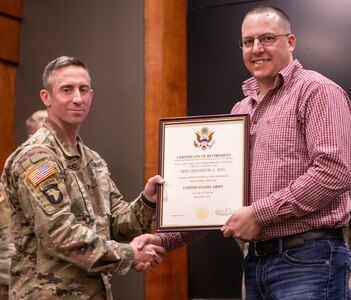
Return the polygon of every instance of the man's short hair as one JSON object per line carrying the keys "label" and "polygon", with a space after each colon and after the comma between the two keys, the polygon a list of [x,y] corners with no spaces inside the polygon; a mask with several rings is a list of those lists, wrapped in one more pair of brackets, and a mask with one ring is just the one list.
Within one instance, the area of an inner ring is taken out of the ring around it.
{"label": "man's short hair", "polygon": [[48,63],[44,70],[42,77],[42,88],[50,91],[51,89],[51,83],[50,79],[54,71],[61,68],[71,66],[75,66],[83,68],[88,72],[89,77],[90,77],[90,73],[87,67],[83,62],[78,59],[74,57],[66,56],[61,56]]}
{"label": "man's short hair", "polygon": [[291,30],[291,22],[289,17],[288,14],[281,9],[275,6],[271,5],[266,5],[262,4],[264,5],[259,5],[249,10],[246,14],[243,20],[244,21],[247,16],[252,14],[259,13],[270,12],[274,12],[283,20],[289,25],[289,26]]}

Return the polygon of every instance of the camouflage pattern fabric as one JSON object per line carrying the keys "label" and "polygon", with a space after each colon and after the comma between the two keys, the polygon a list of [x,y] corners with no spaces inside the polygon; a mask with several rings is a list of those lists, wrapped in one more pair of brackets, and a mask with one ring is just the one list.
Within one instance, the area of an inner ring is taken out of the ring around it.
{"label": "camouflage pattern fabric", "polygon": [[95,152],[86,147],[79,138],[76,148],[58,127],[48,120],[34,135],[17,149],[6,161],[2,179],[7,188],[8,196],[12,211],[12,231],[16,250],[12,260],[9,296],[14,299],[112,299],[111,286],[112,271],[124,275],[130,268],[133,258],[133,248],[127,243],[136,236],[150,231],[155,210],[143,202],[140,196],[131,203],[126,202],[112,181],[105,161]]}
{"label": "camouflage pattern fabric", "polygon": [[11,236],[10,229],[10,225],[11,211],[9,205],[7,201],[5,192],[4,187],[0,181],[0,300],[8,299],[8,289],[10,268],[11,258],[14,252],[14,245]]}

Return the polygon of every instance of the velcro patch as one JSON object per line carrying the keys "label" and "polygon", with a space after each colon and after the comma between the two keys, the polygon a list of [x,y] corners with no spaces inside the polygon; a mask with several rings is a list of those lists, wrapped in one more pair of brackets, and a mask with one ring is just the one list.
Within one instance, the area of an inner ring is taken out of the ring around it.
{"label": "velcro patch", "polygon": [[46,160],[47,161],[45,161],[33,169],[27,176],[28,178],[35,187],[37,185],[41,182],[56,172],[55,168]]}
{"label": "velcro patch", "polygon": [[63,198],[63,195],[59,188],[57,184],[52,184],[44,189],[43,192],[46,196],[49,201],[53,204],[57,204],[61,202]]}

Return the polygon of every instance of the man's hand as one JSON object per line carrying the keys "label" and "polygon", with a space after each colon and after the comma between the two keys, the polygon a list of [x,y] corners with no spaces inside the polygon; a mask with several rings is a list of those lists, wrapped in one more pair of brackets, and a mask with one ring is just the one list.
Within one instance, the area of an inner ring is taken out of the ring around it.
{"label": "man's hand", "polygon": [[149,178],[145,186],[145,188],[143,193],[144,195],[150,202],[155,203],[156,203],[157,197],[157,186],[164,183],[164,179],[159,175],[156,175],[156,176]]}
{"label": "man's hand", "polygon": [[232,236],[232,237],[241,239],[245,241],[249,241],[254,239],[259,233],[261,229],[261,227],[258,222],[255,216],[252,206],[245,206],[233,212],[231,216],[222,227],[221,230],[223,233],[224,237],[228,237]]}
{"label": "man's hand", "polygon": [[151,244],[162,247],[162,242],[161,238],[157,235],[153,234],[143,234],[134,238],[132,242],[134,244],[137,246],[137,249],[141,250],[145,245],[150,244]]}
{"label": "man's hand", "polygon": [[132,266],[136,271],[141,272],[146,272],[150,271],[154,268],[161,262],[163,258],[167,253],[163,247],[155,245],[149,243],[144,245],[148,239],[148,237],[145,239],[135,239],[130,243],[133,247],[134,253],[134,260]]}

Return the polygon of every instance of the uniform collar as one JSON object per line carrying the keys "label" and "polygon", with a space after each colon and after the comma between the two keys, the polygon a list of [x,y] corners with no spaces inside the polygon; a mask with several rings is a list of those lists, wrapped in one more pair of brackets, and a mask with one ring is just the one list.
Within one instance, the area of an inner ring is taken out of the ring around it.
{"label": "uniform collar", "polygon": [[82,141],[80,137],[78,135],[77,140],[77,146],[72,144],[72,143],[64,131],[55,123],[49,119],[47,119],[44,124],[43,126],[49,130],[54,137],[57,143],[63,152],[64,152],[65,156],[70,157],[80,156],[80,154],[78,150],[79,148],[78,144],[82,143]]}

